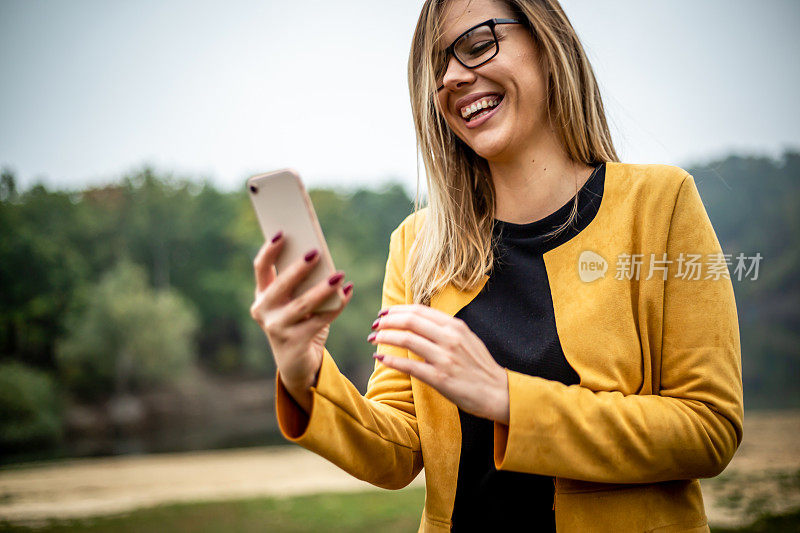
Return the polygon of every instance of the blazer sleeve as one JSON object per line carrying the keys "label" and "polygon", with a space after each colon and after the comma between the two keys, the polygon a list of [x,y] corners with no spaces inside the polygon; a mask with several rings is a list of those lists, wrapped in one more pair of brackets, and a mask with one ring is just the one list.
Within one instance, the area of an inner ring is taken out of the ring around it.
{"label": "blazer sleeve", "polygon": [[[676,278],[672,262],[664,287],[660,390],[650,395],[624,395],[618,391],[595,391],[579,385],[568,385],[508,370],[510,406],[510,424],[494,423],[494,461],[497,469],[533,473],[601,483],[647,483],[671,480],[713,477],[720,473],[731,460],[742,439],[743,399],[739,329],[733,289],[729,275],[707,279],[705,268],[699,280]],[[672,261],[682,253],[702,253],[704,265],[711,254],[721,254],[721,248],[692,177],[686,173],[678,191],[667,236],[667,258]]]}
{"label": "blazer sleeve", "polygon": [[[311,411],[308,415],[294,400],[282,384],[279,370],[276,374],[275,410],[280,430],[286,439],[322,456],[357,478],[383,488],[398,489],[408,485],[422,469],[422,456],[410,377],[375,361],[374,371],[369,379],[367,392],[363,397],[354,385],[340,371],[330,353],[325,348],[316,386],[311,388],[313,397]],[[405,303],[404,271],[404,228],[402,224],[391,235],[382,295],[382,307]],[[378,343],[377,352],[408,357],[407,350]]]}

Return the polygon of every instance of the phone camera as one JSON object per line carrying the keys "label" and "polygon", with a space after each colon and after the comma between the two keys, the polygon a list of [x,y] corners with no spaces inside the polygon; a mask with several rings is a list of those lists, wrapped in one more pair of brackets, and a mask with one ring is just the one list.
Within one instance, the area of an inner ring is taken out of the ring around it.
{"label": "phone camera", "polygon": [[258,188],[256,186],[252,185],[250,185],[250,191],[254,194],[256,194],[258,192]]}

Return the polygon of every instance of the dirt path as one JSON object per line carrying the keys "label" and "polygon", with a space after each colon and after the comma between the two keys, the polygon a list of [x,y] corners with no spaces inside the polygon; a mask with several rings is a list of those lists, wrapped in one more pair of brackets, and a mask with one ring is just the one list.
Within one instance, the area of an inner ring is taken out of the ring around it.
{"label": "dirt path", "polygon": [[[37,465],[32,464],[0,470],[0,519],[30,523],[49,518],[68,518],[117,513],[158,504],[187,501],[214,501],[264,496],[281,496],[340,491],[379,490],[369,484],[356,480],[323,459],[297,446],[278,447],[93,459],[84,459]],[[745,439],[733,461],[722,475],[710,480],[702,480],[707,512],[712,525],[734,525],[748,521],[760,510],[780,511],[800,506],[800,411],[749,413],[745,423]],[[413,481],[412,486],[424,486],[423,475]]]}
{"label": "dirt path", "polygon": [[[275,447],[93,459],[71,460],[45,466],[30,466],[0,471],[0,519],[28,522],[48,518],[70,518],[116,513],[158,504],[191,501],[214,501],[264,496],[286,496],[325,492],[370,490],[376,487],[352,477],[325,460],[297,446]],[[424,476],[414,480],[413,486],[424,486]]]}

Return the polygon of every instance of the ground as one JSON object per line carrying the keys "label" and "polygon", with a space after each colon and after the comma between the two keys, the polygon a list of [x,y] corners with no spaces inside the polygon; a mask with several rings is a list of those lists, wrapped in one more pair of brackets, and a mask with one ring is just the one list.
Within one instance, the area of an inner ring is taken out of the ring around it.
{"label": "ground", "polygon": [[[321,458],[296,446],[272,447],[142,456],[87,459],[18,465],[0,469],[0,521],[34,524],[49,518],[62,519],[105,515],[168,503],[234,500],[265,496],[286,496],[332,492],[352,492],[379,489],[353,478]],[[800,506],[800,410],[768,412],[754,412],[746,414],[744,440],[732,462],[719,477],[701,480],[709,522],[713,525],[735,527],[751,521],[762,512],[784,512]],[[421,474],[411,485],[417,487],[425,485]]]}

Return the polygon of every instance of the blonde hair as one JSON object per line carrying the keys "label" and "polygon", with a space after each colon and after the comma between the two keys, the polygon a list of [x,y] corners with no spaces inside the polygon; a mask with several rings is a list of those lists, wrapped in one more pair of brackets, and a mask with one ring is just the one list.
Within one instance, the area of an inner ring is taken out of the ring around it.
{"label": "blonde hair", "polygon": [[[417,138],[418,154],[422,156],[427,177],[428,201],[425,219],[413,247],[410,259],[411,292],[415,303],[430,305],[431,297],[451,281],[458,290],[471,290],[494,265],[492,231],[495,208],[495,192],[487,162],[455,135],[450,129],[438,107],[435,67],[443,58],[437,56],[437,41],[441,36],[441,16],[448,0],[425,0],[413,37],[408,66],[408,77],[412,111]],[[539,50],[548,93],[546,112],[556,131],[559,139],[571,160],[589,165],[618,160],[607,124],[600,92],[592,68],[575,31],[557,0],[503,0],[503,2],[530,31]],[[562,232],[576,218],[578,194],[567,222],[552,233]],[[420,211],[419,176],[414,212]]]}

